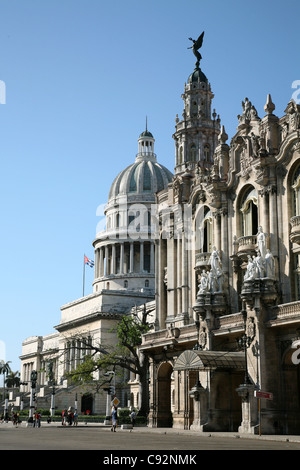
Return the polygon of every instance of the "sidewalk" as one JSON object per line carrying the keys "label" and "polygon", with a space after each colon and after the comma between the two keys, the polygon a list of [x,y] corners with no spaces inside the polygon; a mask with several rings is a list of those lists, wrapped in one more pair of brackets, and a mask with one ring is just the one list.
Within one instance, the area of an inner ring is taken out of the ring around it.
{"label": "sidewalk", "polygon": [[[224,437],[236,439],[251,439],[268,440],[284,442],[293,442],[300,443],[300,435],[269,435],[247,434],[235,432],[202,432],[198,431],[169,428],[154,428],[143,426],[137,426],[131,429],[129,428],[123,428],[119,425],[118,432],[128,432],[148,434],[150,433],[161,434],[190,435],[212,438],[215,437]],[[77,427],[84,428],[89,427],[100,428],[104,430],[110,431],[111,426],[100,423],[88,423],[80,422]],[[42,422],[42,428],[53,427],[63,427],[59,422],[51,422],[53,423]],[[13,426],[11,422],[0,424],[0,426]],[[23,422],[19,426],[19,427],[25,428],[27,423]],[[74,428],[74,426],[65,426],[68,428]]]}

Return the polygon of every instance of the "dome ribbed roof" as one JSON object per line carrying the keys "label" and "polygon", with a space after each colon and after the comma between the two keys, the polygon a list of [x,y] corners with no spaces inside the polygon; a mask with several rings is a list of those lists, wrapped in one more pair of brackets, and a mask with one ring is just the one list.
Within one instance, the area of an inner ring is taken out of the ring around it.
{"label": "dome ribbed roof", "polygon": [[137,196],[142,196],[144,199],[148,194],[150,199],[154,198],[155,193],[166,188],[168,184],[172,181],[173,175],[167,168],[160,164],[153,158],[142,158],[138,156],[135,162],[120,172],[113,182],[109,192],[109,200],[126,195],[129,199],[131,195],[136,199]]}
{"label": "dome ribbed roof", "polygon": [[202,72],[200,68],[195,68],[195,69],[192,74],[191,73],[188,79],[188,83],[198,82],[198,81],[207,83],[208,82],[207,78],[203,72]]}

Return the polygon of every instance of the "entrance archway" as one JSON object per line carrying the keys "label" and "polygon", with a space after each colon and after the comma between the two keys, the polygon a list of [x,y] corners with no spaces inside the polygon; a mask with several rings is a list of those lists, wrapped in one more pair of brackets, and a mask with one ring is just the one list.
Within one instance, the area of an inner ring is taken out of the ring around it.
{"label": "entrance archway", "polygon": [[88,412],[90,412],[87,414],[91,414],[93,410],[93,398],[92,394],[88,393],[82,396],[81,403],[81,412],[85,414]]}
{"label": "entrance archway", "polygon": [[158,406],[157,415],[157,427],[172,427],[171,399],[171,377],[173,370],[173,368],[170,363],[166,362],[161,364],[158,370],[157,377],[157,402]]}

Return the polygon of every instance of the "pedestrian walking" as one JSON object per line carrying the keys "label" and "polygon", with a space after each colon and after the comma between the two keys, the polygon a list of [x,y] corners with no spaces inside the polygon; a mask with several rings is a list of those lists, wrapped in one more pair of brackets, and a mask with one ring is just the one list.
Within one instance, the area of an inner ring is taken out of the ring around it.
{"label": "pedestrian walking", "polygon": [[65,408],[62,412],[62,425],[65,426],[66,426],[67,418],[67,411]]}
{"label": "pedestrian walking", "polygon": [[75,410],[73,416],[73,425],[76,426],[78,425],[78,414],[77,410]]}
{"label": "pedestrian walking", "polygon": [[117,417],[118,419],[117,412],[117,408],[115,405],[112,410],[112,426],[111,430],[112,432],[116,432],[117,424]]}
{"label": "pedestrian walking", "polygon": [[131,422],[133,427],[134,427],[136,419],[136,414],[134,410],[133,409],[130,415]]}

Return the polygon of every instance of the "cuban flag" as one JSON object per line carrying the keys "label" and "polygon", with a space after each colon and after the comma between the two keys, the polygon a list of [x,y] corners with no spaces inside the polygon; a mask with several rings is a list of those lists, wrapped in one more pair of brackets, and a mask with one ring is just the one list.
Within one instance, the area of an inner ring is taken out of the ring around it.
{"label": "cuban flag", "polygon": [[94,267],[94,261],[91,260],[85,256],[85,266],[86,264],[89,265],[90,267]]}

